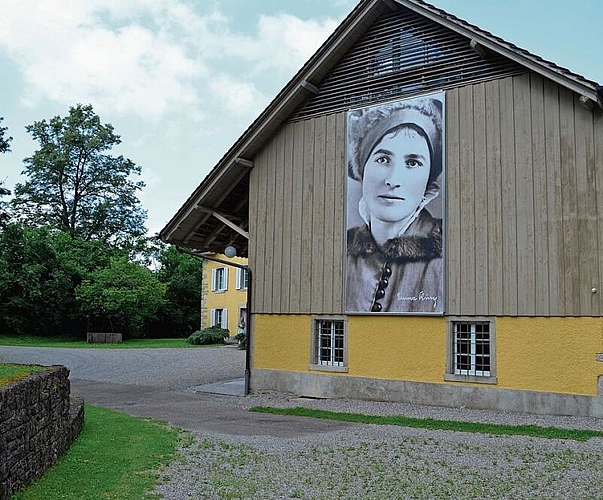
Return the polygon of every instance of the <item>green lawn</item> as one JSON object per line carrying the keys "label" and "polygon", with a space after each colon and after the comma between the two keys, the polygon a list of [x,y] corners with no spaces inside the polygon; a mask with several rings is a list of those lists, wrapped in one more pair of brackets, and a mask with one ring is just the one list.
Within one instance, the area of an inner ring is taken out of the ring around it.
{"label": "green lawn", "polygon": [[423,428],[433,430],[441,430],[499,435],[520,435],[553,439],[570,439],[580,441],[585,441],[594,437],[603,437],[603,432],[592,430],[566,429],[549,427],[541,427],[533,425],[520,425],[516,426],[496,424],[414,418],[396,415],[388,416],[380,416],[350,413],[345,413],[299,407],[292,408],[258,407],[250,408],[251,411],[280,415],[288,415],[359,423],[383,425],[393,425],[407,427]]}
{"label": "green lawn", "polygon": [[210,347],[212,346],[200,346],[187,343],[185,338],[153,339],[139,339],[125,340],[121,343],[115,344],[89,343],[84,340],[78,340],[70,338],[52,337],[20,336],[0,335],[0,345],[9,346],[48,347],[79,348],[110,349],[149,348],[187,348]]}
{"label": "green lawn", "polygon": [[158,421],[132,417],[123,413],[88,405],[86,405],[84,429],[67,453],[37,482],[13,496],[13,500],[49,500],[62,499],[85,500],[115,499],[124,500],[139,500],[146,497],[146,493],[153,490],[158,480],[157,471],[175,458],[178,444],[187,435],[180,430],[168,427],[163,423]]}
{"label": "green lawn", "polygon": [[10,364],[0,363],[0,386],[19,380],[26,377],[31,373],[41,371],[46,369],[45,367],[28,365]]}

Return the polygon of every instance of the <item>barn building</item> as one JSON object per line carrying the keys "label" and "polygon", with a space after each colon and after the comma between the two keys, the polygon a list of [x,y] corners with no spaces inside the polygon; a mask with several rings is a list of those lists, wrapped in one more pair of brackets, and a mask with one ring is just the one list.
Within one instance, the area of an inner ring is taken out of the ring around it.
{"label": "barn building", "polygon": [[362,0],[327,40],[226,153],[161,232],[163,241],[202,252],[222,253],[229,244],[248,260],[252,286],[250,334],[250,390],[276,390],[314,397],[367,399],[474,408],[603,417],[603,122],[601,86],[420,0]]}

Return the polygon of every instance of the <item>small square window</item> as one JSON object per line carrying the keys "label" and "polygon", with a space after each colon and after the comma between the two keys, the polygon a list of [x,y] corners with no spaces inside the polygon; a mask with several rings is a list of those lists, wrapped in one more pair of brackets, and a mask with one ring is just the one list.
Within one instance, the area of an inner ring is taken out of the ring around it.
{"label": "small square window", "polygon": [[311,369],[319,370],[321,369],[333,371],[347,371],[347,355],[346,350],[347,346],[346,325],[345,320],[337,318],[317,318],[313,319],[312,360]]}
{"label": "small square window", "polygon": [[448,323],[448,341],[447,372],[444,378],[450,381],[462,381],[492,383],[496,383],[495,371],[494,322],[491,318],[449,318]]}

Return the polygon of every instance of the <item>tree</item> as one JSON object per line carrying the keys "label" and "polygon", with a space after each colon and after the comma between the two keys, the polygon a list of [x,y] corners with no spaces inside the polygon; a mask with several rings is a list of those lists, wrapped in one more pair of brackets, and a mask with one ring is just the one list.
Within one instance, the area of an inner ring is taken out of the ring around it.
{"label": "tree", "polygon": [[[92,320],[97,322],[106,320],[113,331],[118,330],[128,336],[135,337],[146,336],[145,325],[154,319],[157,311],[162,304],[165,291],[165,285],[159,282],[155,275],[147,268],[130,261],[125,257],[112,257],[107,267],[93,271],[89,279],[85,280],[76,291],[76,296],[81,306],[82,311]],[[103,323],[100,328],[105,328]]]}
{"label": "tree", "polygon": [[10,142],[11,142],[13,138],[9,136],[5,136],[5,134],[8,129],[7,127],[3,127],[2,128],[1,123],[4,119],[3,117],[0,117],[0,153],[5,153],[10,151]]}
{"label": "tree", "polygon": [[16,185],[12,204],[19,212],[20,216],[31,224],[48,225],[86,240],[95,239],[115,243],[145,234],[144,224],[147,214],[141,207],[136,193],[144,187],[143,181],[133,181],[130,177],[141,174],[141,168],[122,156],[114,157],[108,154],[113,147],[121,143],[120,137],[113,132],[113,125],[103,124],[91,105],[78,105],[70,108],[68,117],[56,116],[49,121],[43,120],[25,128],[41,146],[33,155],[24,160],[25,168],[22,174],[29,178],[25,183]]}
{"label": "tree", "polygon": [[173,245],[161,250],[158,257],[160,265],[157,275],[160,282],[164,283],[166,287],[165,300],[157,315],[157,320],[152,326],[153,334],[161,337],[188,336],[200,327],[200,309],[202,270],[202,264],[200,260],[179,251]]}
{"label": "tree", "polygon": [[9,223],[0,234],[0,331],[16,334],[60,335],[81,334],[85,332],[86,316],[81,314],[75,299],[75,289],[97,269],[107,267],[110,257],[124,255],[124,251],[112,248],[99,241],[87,241],[47,227],[29,227],[16,223]]}
{"label": "tree", "polygon": [[[5,153],[10,152],[10,143],[13,138],[9,136],[5,136],[5,134],[8,129],[7,127],[2,127],[1,124],[4,118],[0,116],[0,153]],[[6,208],[8,203],[4,201],[0,201],[0,225],[4,225],[8,221],[9,217],[7,209]],[[3,181],[0,181],[0,197],[6,196],[11,194],[11,191],[7,189],[3,186]]]}

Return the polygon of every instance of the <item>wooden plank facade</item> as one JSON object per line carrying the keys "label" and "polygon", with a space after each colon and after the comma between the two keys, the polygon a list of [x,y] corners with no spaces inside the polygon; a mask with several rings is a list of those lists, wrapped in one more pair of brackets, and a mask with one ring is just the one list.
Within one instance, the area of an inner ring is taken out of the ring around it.
{"label": "wooden plank facade", "polygon": [[[518,75],[446,89],[445,205],[446,315],[481,316],[599,316],[603,308],[603,290],[594,291],[603,280],[603,173],[603,118],[600,112],[583,109],[577,94],[530,71]],[[255,272],[253,307],[255,313],[343,314],[345,247],[345,111],[284,124],[254,159],[255,166],[250,175],[250,265]]]}

